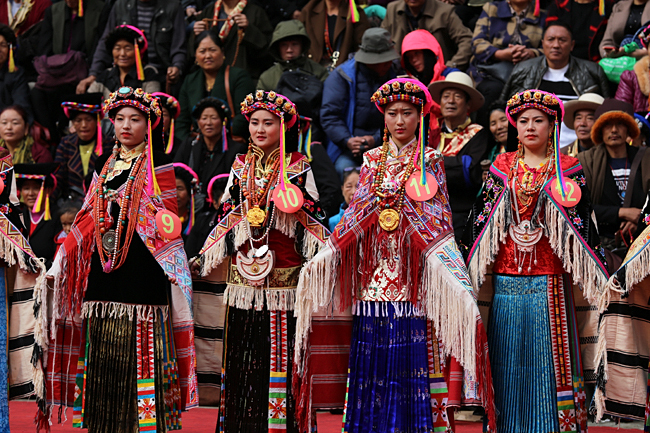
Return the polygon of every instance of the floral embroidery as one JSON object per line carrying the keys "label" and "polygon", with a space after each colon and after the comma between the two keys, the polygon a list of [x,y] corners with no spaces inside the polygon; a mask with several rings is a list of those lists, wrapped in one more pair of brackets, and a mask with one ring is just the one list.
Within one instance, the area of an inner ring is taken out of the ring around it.
{"label": "floral embroidery", "polygon": [[484,206],[480,214],[476,216],[474,224],[478,226],[483,225],[481,224],[487,220],[494,206],[494,204],[504,189],[503,185],[499,184],[495,182],[492,174],[490,174],[484,186],[483,192],[484,198]]}

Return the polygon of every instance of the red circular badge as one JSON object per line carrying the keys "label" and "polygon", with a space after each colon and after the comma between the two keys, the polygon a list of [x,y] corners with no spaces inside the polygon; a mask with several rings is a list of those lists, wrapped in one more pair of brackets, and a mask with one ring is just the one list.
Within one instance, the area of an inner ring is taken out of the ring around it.
{"label": "red circular badge", "polygon": [[304,196],[298,187],[292,184],[286,183],[286,190],[282,190],[280,185],[276,186],[272,195],[272,198],[278,210],[287,213],[295,213],[301,208],[304,202]]}
{"label": "red circular badge", "polygon": [[561,194],[560,185],[557,178],[553,179],[551,186],[551,191],[553,199],[563,206],[568,208],[576,206],[580,202],[582,193],[580,188],[577,183],[573,180],[569,178],[565,177],[564,179],[566,187],[565,193],[565,197],[563,199]]}
{"label": "red circular badge", "polygon": [[0,193],[1,195],[4,190],[5,186],[5,185],[4,181],[0,176]]}
{"label": "red circular badge", "polygon": [[425,186],[421,184],[421,171],[416,171],[408,178],[406,185],[406,194],[412,199],[416,201],[426,201],[434,197],[438,189],[438,185],[434,176],[430,173],[426,173],[426,181]]}
{"label": "red circular badge", "polygon": [[162,238],[170,240],[174,239],[179,237],[181,232],[182,226],[180,219],[177,215],[167,210],[162,210],[157,212],[155,219],[156,219],[156,227]]}

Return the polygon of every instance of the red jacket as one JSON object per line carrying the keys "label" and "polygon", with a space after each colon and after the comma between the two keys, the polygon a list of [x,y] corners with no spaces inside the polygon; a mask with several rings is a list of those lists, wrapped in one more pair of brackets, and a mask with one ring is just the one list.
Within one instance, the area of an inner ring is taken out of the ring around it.
{"label": "red jacket", "polygon": [[[39,22],[43,19],[45,10],[53,3],[49,0],[31,0],[33,4],[25,19],[16,27],[14,27],[14,32],[18,36],[30,29],[31,27]],[[11,25],[9,23],[7,0],[0,0],[0,23],[7,25]]]}

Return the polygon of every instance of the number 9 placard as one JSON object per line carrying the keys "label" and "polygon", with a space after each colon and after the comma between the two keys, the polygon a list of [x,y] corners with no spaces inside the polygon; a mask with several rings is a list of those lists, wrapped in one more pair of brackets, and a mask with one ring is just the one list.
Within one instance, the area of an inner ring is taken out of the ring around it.
{"label": "number 9 placard", "polygon": [[290,184],[286,184],[286,190],[283,191],[279,185],[277,185],[273,193],[272,198],[278,210],[287,213],[295,213],[301,208],[304,202],[304,196],[297,186]]}
{"label": "number 9 placard", "polygon": [[580,188],[577,183],[573,180],[569,178],[565,177],[564,179],[566,186],[565,196],[563,200],[561,192],[560,185],[557,178],[552,180],[551,192],[554,200],[563,206],[569,208],[576,206],[580,201],[582,193]]}
{"label": "number 9 placard", "polygon": [[421,184],[421,171],[416,171],[408,178],[406,185],[406,194],[412,199],[420,202],[429,200],[434,197],[438,189],[438,185],[434,176],[429,173],[426,173],[426,181],[425,186]]}
{"label": "number 9 placard", "polygon": [[156,227],[162,238],[170,240],[178,238],[180,235],[182,227],[181,221],[177,215],[167,210],[162,210],[157,212],[155,219],[156,221]]}

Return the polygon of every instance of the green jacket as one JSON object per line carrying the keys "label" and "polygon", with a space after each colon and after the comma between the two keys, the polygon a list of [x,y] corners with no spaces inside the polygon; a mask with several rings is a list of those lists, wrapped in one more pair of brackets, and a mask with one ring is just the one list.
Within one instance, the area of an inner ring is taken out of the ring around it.
{"label": "green jacket", "polygon": [[[270,68],[263,72],[258,81],[257,85],[257,89],[262,89],[268,91],[275,90],[282,74],[287,71],[298,70],[315,76],[323,82],[327,79],[328,72],[326,68],[308,58],[307,54],[310,48],[311,43],[304,26],[300,21],[296,20],[282,21],[277,25],[273,35],[269,49],[270,54],[276,59],[276,63]],[[298,58],[287,61],[282,60],[279,51],[279,45],[280,41],[287,38],[296,38],[301,40],[302,46],[302,53]]]}
{"label": "green jacket", "polygon": [[[179,101],[181,108],[181,112],[176,122],[176,133],[182,140],[189,136],[193,122],[192,109],[200,100],[207,96],[216,97],[228,102],[225,86],[225,76],[226,64],[224,64],[218,72],[212,89],[209,96],[206,91],[204,73],[200,68],[186,77],[180,90]],[[230,89],[234,107],[230,107],[235,115],[232,121],[231,132],[234,136],[249,137],[248,123],[244,116],[240,114],[239,104],[245,99],[246,95],[255,91],[254,83],[246,71],[237,67],[230,67]]]}

